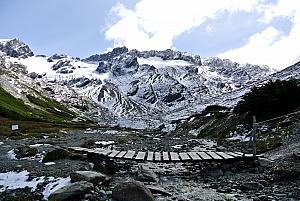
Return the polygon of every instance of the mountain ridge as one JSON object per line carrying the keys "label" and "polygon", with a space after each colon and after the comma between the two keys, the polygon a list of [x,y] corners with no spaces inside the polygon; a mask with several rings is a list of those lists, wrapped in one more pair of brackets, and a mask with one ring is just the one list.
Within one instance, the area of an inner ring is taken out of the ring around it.
{"label": "mountain ridge", "polygon": [[72,105],[77,101],[77,107],[85,108],[91,114],[90,116],[100,123],[139,128],[156,127],[162,124],[168,124],[173,118],[178,119],[199,112],[209,105],[216,104],[228,106],[233,106],[243,94],[250,90],[251,86],[258,83],[262,83],[267,79],[272,79],[272,71],[268,67],[248,64],[239,64],[226,59],[222,59],[214,57],[203,59],[198,55],[171,50],[157,51],[146,51],[130,50],[125,47],[118,47],[107,53],[93,55],[84,59],[76,58],[65,55],[54,54],[50,57],[38,55],[25,57],[21,55],[17,58],[6,56],[7,59],[25,66],[31,78],[42,83],[43,88],[48,88],[52,91],[50,95],[58,101],[62,100]]}

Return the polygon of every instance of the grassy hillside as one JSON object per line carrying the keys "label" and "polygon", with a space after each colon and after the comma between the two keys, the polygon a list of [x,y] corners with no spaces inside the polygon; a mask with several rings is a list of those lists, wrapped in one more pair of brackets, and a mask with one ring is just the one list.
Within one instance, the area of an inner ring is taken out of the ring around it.
{"label": "grassy hillside", "polygon": [[37,121],[50,122],[61,122],[68,121],[72,120],[75,116],[75,114],[67,109],[67,108],[56,101],[42,96],[38,98],[30,95],[27,95],[28,100],[37,107],[32,107],[26,104],[21,100],[16,98],[6,91],[0,86],[0,116],[10,119],[15,120]]}

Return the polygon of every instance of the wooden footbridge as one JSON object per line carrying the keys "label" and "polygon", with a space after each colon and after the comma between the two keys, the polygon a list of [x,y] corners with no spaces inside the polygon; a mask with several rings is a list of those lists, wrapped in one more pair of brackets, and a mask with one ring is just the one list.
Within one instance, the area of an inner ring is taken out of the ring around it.
{"label": "wooden footbridge", "polygon": [[178,152],[170,152],[138,151],[131,151],[133,150],[125,151],[121,151],[99,148],[90,149],[79,147],[70,147],[69,149],[76,152],[84,153],[95,154],[108,159],[118,159],[139,161],[160,162],[211,162],[213,161],[218,162],[232,160],[251,160],[257,157],[252,154],[244,154],[240,152],[222,152],[204,151]]}

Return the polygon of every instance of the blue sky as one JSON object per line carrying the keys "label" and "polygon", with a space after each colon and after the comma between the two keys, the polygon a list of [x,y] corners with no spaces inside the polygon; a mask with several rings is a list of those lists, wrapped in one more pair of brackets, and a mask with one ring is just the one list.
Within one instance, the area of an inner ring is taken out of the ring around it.
{"label": "blue sky", "polygon": [[51,55],[55,53],[63,53],[84,58],[95,53],[101,53],[112,47],[125,45],[131,49],[138,49],[143,50],[156,49],[161,50],[169,48],[185,51],[201,55],[202,57],[217,56],[228,58],[241,63],[265,64],[279,69],[300,60],[300,53],[298,46],[300,42],[300,7],[299,0],[118,0],[9,0],[0,0],[0,38],[19,38],[29,45],[35,54],[42,54]]}

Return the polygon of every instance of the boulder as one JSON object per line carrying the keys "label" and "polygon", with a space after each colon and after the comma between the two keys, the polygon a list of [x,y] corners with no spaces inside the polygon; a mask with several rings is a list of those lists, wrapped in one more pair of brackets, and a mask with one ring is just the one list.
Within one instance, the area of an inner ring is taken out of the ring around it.
{"label": "boulder", "polygon": [[242,188],[240,189],[247,190],[258,190],[263,189],[263,185],[257,182],[247,182],[245,183],[240,186]]}
{"label": "boulder", "polygon": [[100,182],[102,182],[106,180],[107,176],[101,173],[94,171],[77,171],[72,173],[71,172],[70,179],[71,177],[71,182],[86,181],[96,184]]}
{"label": "boulder", "polygon": [[273,161],[270,160],[266,158],[258,158],[258,162],[259,166],[264,167],[269,167],[272,163]]}
{"label": "boulder", "polygon": [[80,181],[64,187],[59,189],[52,193],[49,197],[49,201],[61,201],[78,200],[88,193],[93,189],[93,184],[89,182],[84,181]]}
{"label": "boulder", "polygon": [[32,79],[36,79],[38,76],[38,74],[34,72],[30,72],[32,73],[29,73],[29,77]]}
{"label": "boulder", "polygon": [[159,180],[159,178],[157,174],[151,170],[145,169],[141,166],[139,166],[139,168],[137,180],[143,182],[158,182]]}
{"label": "boulder", "polygon": [[16,153],[16,158],[18,159],[26,157],[31,157],[35,156],[38,152],[37,148],[32,147],[28,146],[21,146],[17,147],[14,151],[15,155]]}
{"label": "boulder", "polygon": [[128,181],[130,182],[125,182],[120,184],[113,189],[112,194],[112,198],[116,200],[117,201],[154,201],[154,197],[150,190],[142,183],[137,181]]}
{"label": "boulder", "polygon": [[50,162],[54,162],[56,160],[64,159],[69,157],[70,153],[67,150],[63,149],[55,149],[55,150],[48,152],[43,159],[42,163]]}

